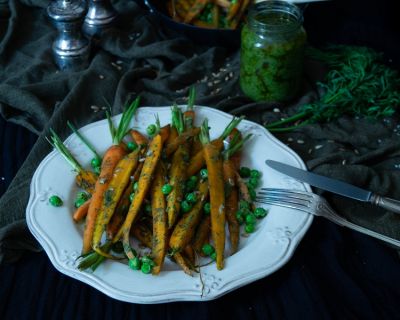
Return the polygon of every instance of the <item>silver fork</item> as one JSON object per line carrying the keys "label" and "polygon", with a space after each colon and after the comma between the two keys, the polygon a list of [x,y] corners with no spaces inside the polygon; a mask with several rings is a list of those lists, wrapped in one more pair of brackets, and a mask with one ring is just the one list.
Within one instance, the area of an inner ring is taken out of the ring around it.
{"label": "silver fork", "polygon": [[310,192],[295,190],[272,188],[261,188],[261,191],[257,194],[256,201],[260,203],[274,205],[296,209],[304,211],[317,216],[321,216],[341,226],[347,227],[362,233],[384,241],[400,248],[400,241],[378,233],[350,222],[337,214],[329,205],[327,201],[322,197]]}

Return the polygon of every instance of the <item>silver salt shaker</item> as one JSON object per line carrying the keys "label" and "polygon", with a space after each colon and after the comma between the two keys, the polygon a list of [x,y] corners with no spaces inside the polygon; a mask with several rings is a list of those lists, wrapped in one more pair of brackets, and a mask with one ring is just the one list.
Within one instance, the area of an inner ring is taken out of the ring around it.
{"label": "silver salt shaker", "polygon": [[83,0],[57,0],[51,2],[47,8],[48,15],[52,20],[58,31],[58,35],[53,44],[52,48],[56,63],[61,70],[79,70],[83,69],[87,66],[89,59],[89,55],[90,49],[89,40],[84,37],[81,31],[84,17],[87,11],[86,2]]}
{"label": "silver salt shaker", "polygon": [[96,37],[100,37],[103,31],[111,27],[117,16],[117,13],[109,0],[88,0],[88,11],[84,21],[83,31],[86,35],[90,37],[94,36]]}

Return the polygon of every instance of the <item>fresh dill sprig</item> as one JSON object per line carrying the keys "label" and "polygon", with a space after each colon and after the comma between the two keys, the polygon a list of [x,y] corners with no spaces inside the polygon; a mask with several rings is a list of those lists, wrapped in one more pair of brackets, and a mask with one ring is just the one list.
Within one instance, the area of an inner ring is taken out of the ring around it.
{"label": "fresh dill sprig", "polygon": [[320,99],[311,103],[301,106],[296,114],[288,118],[268,124],[266,128],[273,132],[285,132],[293,130],[310,123],[322,122],[329,122],[338,118],[343,115],[358,116],[363,116],[373,119],[377,119],[393,115],[400,103],[400,78],[397,72],[384,64],[382,60],[382,54],[378,53],[371,48],[345,45],[331,45],[322,50],[311,47],[307,49],[307,56],[324,63],[330,68],[324,81],[317,84],[324,93]]}

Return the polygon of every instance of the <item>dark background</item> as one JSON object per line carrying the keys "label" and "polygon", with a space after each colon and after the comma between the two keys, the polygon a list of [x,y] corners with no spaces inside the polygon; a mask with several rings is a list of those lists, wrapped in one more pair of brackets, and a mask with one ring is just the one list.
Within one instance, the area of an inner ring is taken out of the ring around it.
{"label": "dark background", "polygon": [[[302,319],[393,319],[400,318],[400,266],[398,253],[384,244],[350,230],[345,230],[323,219],[316,219],[289,262],[274,274],[237,290],[211,302],[197,303],[190,302],[155,305],[137,305],[116,301],[88,286],[56,271],[44,253],[29,253],[16,263],[0,266],[0,319],[62,318],[69,319],[125,319],[223,319]],[[344,0],[309,4],[305,12],[305,26],[311,44],[337,43],[369,46],[383,52],[389,64],[400,69],[400,27],[398,13],[395,8],[396,1]],[[0,118],[0,196],[4,192],[36,140],[36,136],[27,130]]]}

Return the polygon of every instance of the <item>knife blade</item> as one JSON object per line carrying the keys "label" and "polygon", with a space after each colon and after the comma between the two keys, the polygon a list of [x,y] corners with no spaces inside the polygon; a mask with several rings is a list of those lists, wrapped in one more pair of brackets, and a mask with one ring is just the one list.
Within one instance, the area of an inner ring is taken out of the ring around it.
{"label": "knife blade", "polygon": [[369,202],[396,213],[400,213],[400,201],[386,197],[381,196],[369,191],[350,184],[348,183],[320,175],[273,160],[266,160],[265,163],[270,167],[275,170],[298,180],[309,184],[315,187],[334,193],[350,198],[365,202]]}

